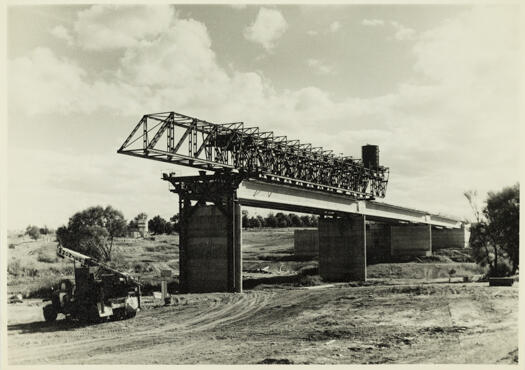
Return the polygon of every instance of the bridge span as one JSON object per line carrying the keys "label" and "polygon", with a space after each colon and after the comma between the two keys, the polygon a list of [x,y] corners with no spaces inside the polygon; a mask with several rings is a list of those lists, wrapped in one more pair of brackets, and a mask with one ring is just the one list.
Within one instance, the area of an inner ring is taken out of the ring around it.
{"label": "bridge span", "polygon": [[179,253],[181,291],[188,292],[242,291],[242,259],[241,246],[242,242],[241,207],[245,206],[315,214],[319,214],[318,239],[319,273],[325,281],[366,281],[367,243],[370,238],[370,222],[374,222],[375,230],[381,225],[381,239],[387,239],[390,256],[406,253],[429,256],[432,252],[432,228],[453,230],[462,228],[462,223],[458,219],[372,200],[361,200],[338,194],[326,192],[315,188],[305,188],[304,184],[278,183],[256,179],[247,179],[234,173],[205,175],[204,171],[198,176],[177,177],[174,173],[163,174],[163,179],[171,183],[171,191],[179,195],[180,230]]}
{"label": "bridge span", "polygon": [[405,222],[452,228],[460,228],[462,224],[461,220],[447,216],[432,213],[425,211],[389,204],[384,202],[368,200],[358,200],[341,195],[316,191],[312,189],[299,188],[282,184],[267,183],[255,180],[244,180],[239,185],[237,192],[238,201],[241,205],[262,208],[274,209],[292,212],[297,212],[327,215],[340,213],[366,216],[367,220],[395,223],[401,223]]}

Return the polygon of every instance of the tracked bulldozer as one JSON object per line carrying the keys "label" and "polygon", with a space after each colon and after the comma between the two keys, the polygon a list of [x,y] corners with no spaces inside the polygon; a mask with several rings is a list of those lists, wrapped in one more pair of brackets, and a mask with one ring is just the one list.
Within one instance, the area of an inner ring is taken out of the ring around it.
{"label": "tracked bulldozer", "polygon": [[61,280],[58,285],[52,288],[52,293],[49,299],[50,303],[43,307],[44,318],[48,322],[55,321],[59,313],[63,313],[66,318],[80,321],[93,323],[108,320],[119,320],[134,317],[140,308],[140,283],[127,274],[116,270],[90,257],[58,245],[57,252],[58,257],[72,259],[74,263],[74,283],[68,279]]}

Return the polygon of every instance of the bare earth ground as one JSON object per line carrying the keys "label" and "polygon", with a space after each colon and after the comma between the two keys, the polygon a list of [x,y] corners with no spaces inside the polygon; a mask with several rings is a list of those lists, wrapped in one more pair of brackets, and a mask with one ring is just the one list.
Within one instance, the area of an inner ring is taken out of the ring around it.
{"label": "bare earth ground", "polygon": [[[511,287],[488,287],[488,283],[448,283],[448,279],[413,279],[421,270],[416,263],[368,266],[374,277],[366,286],[346,283],[304,287],[283,283],[257,285],[241,294],[220,293],[173,295],[173,306],[160,306],[149,296],[144,298],[142,309],[134,319],[84,326],[62,320],[49,324],[42,321],[42,299],[25,299],[23,303],[8,304],[8,360],[10,365],[31,364],[246,364],[282,362],[300,364],[420,363],[516,363],[518,356],[518,283]],[[302,267],[310,265],[316,261],[297,262],[288,261],[291,244],[290,232],[246,234],[243,252],[245,263],[250,269],[270,266],[270,274],[245,273],[245,278],[284,277]],[[143,256],[141,263],[160,259],[162,249],[149,242],[136,241],[150,247],[150,254],[141,254],[142,247],[130,242],[134,254]],[[15,246],[18,258],[22,259],[29,245]],[[11,278],[17,289],[26,277]],[[171,254],[169,265],[176,266],[177,254]],[[440,271],[446,267],[428,264],[429,268]],[[466,264],[457,271],[474,268]],[[45,247],[37,243],[38,251]],[[51,262],[51,267],[62,262]],[[404,277],[403,272],[414,275]]]}
{"label": "bare earth ground", "polygon": [[150,304],[133,319],[82,327],[62,321],[52,324],[41,322],[41,302],[32,302],[8,306],[9,364],[153,364],[192,364],[196,363],[235,364],[258,363],[267,359],[285,359],[296,364],[401,363],[512,363],[517,357],[518,287],[489,287],[482,283],[458,284],[442,284],[350,287],[346,284],[318,288],[258,289],[239,294],[220,293],[177,296],[178,304],[165,307],[155,307]]}

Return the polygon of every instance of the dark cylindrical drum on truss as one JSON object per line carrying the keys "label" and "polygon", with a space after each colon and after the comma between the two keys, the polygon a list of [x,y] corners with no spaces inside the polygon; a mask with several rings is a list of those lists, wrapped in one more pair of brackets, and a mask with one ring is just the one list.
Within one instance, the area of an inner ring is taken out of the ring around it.
{"label": "dark cylindrical drum on truss", "polygon": [[379,147],[376,145],[364,145],[366,146],[362,146],[362,161],[365,168],[374,169],[378,169],[379,167]]}

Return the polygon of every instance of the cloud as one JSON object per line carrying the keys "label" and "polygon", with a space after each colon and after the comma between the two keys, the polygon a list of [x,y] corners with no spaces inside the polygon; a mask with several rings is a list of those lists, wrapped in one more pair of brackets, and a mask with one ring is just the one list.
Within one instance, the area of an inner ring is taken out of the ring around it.
{"label": "cloud", "polygon": [[81,47],[91,50],[107,50],[131,47],[145,41],[153,39],[163,32],[167,30],[175,14],[173,7],[166,5],[95,5],[85,10],[78,12],[76,21],[73,26],[77,42]]}
{"label": "cloud", "polygon": [[65,40],[68,44],[68,45],[72,45],[73,43],[73,38],[68,29],[61,25],[58,25],[51,29],[50,33],[54,36],[59,39]]}
{"label": "cloud", "polygon": [[11,108],[16,111],[24,111],[28,114],[35,115],[52,112],[68,113],[80,110],[84,112],[90,110],[82,101],[82,97],[86,94],[88,87],[85,82],[86,72],[75,63],[64,58],[57,58],[52,51],[46,48],[36,48],[29,56],[16,58],[9,63],[9,96]]}
{"label": "cloud", "polygon": [[416,37],[416,32],[414,29],[407,27],[396,21],[387,22],[383,20],[379,19],[363,19],[361,23],[363,26],[372,27],[383,27],[389,25],[394,28],[394,38],[399,41],[412,40]]}
{"label": "cloud", "polygon": [[[468,10],[418,35],[410,49],[414,61],[412,78],[387,95],[367,98],[350,97],[335,99],[325,90],[312,86],[294,90],[278,90],[262,73],[227,71],[218,63],[206,26],[196,20],[176,17],[165,31],[149,41],[134,43],[126,49],[119,61],[119,66],[104,78],[90,74],[73,61],[57,56],[48,49],[37,49],[27,56],[10,61],[9,80],[10,113],[27,115],[87,113],[102,109],[118,114],[123,111],[136,112],[137,117],[146,112],[174,110],[214,122],[243,121],[282,134],[350,155],[359,156],[359,147],[366,142],[380,145],[382,163],[391,167],[391,179],[387,201],[439,210],[445,208],[450,212],[461,209],[463,190],[476,187],[481,193],[514,182],[517,173],[518,133],[517,102],[518,90],[516,79],[519,69],[513,11],[491,7]],[[317,58],[305,62],[313,69],[324,64]]]}
{"label": "cloud", "polygon": [[341,27],[341,26],[340,22],[336,21],[333,21],[329,26],[329,31],[332,32],[337,32]]}
{"label": "cloud", "polygon": [[392,20],[391,25],[395,28],[395,32],[394,36],[398,41],[410,40],[414,39],[416,33],[414,29],[405,26],[397,22],[393,21]]}
{"label": "cloud", "polygon": [[276,42],[285,32],[288,27],[288,25],[284,17],[280,11],[275,9],[260,8],[255,21],[244,30],[244,37],[248,40],[260,44],[268,51],[274,48]]}
{"label": "cloud", "polygon": [[315,72],[322,75],[325,75],[334,73],[334,67],[326,64],[317,59],[311,58],[306,61],[306,64],[314,69]]}
{"label": "cloud", "polygon": [[379,19],[363,19],[361,23],[362,25],[367,26],[382,26],[384,25],[384,21]]}

